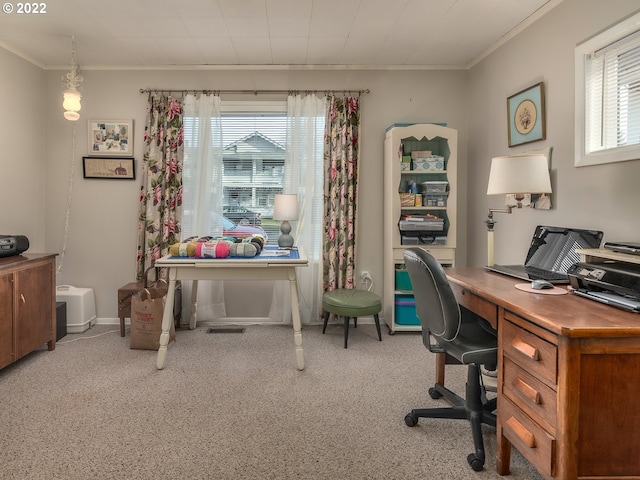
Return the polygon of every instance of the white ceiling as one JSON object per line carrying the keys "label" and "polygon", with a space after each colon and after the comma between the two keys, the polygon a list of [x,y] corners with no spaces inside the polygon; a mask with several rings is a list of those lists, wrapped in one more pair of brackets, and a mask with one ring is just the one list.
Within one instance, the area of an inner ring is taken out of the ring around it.
{"label": "white ceiling", "polygon": [[[299,66],[320,65],[359,66],[389,68],[466,68],[518,31],[557,5],[563,0],[107,0],[51,0],[24,5],[46,5],[46,13],[17,14],[18,2],[3,2],[4,13],[0,14],[0,45],[43,68],[60,68],[71,63],[71,36],[76,36],[77,62],[81,69],[128,67],[138,68],[205,65]],[[7,14],[7,5],[15,10]]]}

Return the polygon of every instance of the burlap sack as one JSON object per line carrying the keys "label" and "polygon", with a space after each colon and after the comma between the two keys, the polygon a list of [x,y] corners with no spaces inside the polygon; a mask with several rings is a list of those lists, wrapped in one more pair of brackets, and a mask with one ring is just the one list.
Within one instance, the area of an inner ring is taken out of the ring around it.
{"label": "burlap sack", "polygon": [[[167,288],[145,288],[131,297],[131,308],[130,349],[158,350],[162,326],[165,296],[167,292]],[[175,327],[172,313],[171,317],[170,336],[168,346],[171,346],[175,341]]]}

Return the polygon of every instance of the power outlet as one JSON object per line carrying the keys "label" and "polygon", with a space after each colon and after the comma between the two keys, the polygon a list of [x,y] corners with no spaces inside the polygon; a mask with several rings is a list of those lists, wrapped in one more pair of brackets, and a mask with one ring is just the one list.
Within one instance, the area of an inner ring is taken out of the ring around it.
{"label": "power outlet", "polygon": [[368,270],[363,270],[360,275],[360,277],[363,282],[366,281],[372,282],[372,278]]}

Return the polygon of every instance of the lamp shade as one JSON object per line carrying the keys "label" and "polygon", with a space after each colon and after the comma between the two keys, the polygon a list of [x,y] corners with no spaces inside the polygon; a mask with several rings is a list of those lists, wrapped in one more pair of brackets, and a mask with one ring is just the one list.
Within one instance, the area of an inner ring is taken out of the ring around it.
{"label": "lamp shade", "polygon": [[508,156],[496,157],[492,159],[487,190],[487,195],[510,194],[552,193],[547,157],[543,155],[532,155],[530,156]]}
{"label": "lamp shade", "polygon": [[81,93],[74,88],[70,88],[63,93],[63,107],[65,110],[64,117],[69,120],[74,121],[78,120],[80,116],[78,112],[81,110]]}
{"label": "lamp shade", "polygon": [[298,203],[297,194],[276,194],[275,197],[273,219],[276,220],[297,220],[298,216]]}

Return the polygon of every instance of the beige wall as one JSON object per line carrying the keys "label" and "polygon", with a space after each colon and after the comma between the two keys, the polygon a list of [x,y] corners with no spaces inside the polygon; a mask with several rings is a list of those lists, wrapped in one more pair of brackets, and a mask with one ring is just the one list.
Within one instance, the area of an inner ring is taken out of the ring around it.
{"label": "beige wall", "polygon": [[[521,263],[525,256],[533,229],[538,224],[584,227],[604,230],[606,240],[640,240],[640,224],[637,213],[640,202],[640,190],[637,185],[640,174],[640,160],[605,165],[574,168],[574,50],[576,45],[613,23],[639,9],[638,0],[565,0],[561,4],[469,71],[469,167],[468,216],[468,256],[470,265],[483,265],[486,261],[486,228],[483,223],[489,208],[503,208],[504,198],[485,195],[491,157],[552,147],[552,211],[516,211],[511,215],[498,214],[495,232],[495,263]],[[506,98],[540,81],[544,81],[546,92],[547,139],[509,149],[507,139]]]}
{"label": "beige wall", "polygon": [[[360,211],[358,251],[358,270],[370,270],[374,280],[374,291],[382,292],[382,204],[383,140],[386,127],[395,122],[444,122],[460,131],[460,163],[464,165],[466,153],[466,106],[463,95],[466,90],[467,71],[434,72],[384,71],[243,71],[84,71],[82,118],[76,125],[76,162],[68,246],[58,283],[94,288],[99,318],[115,318],[117,314],[116,288],[134,279],[139,187],[139,181],[86,180],[82,178],[81,156],[87,153],[87,118],[134,118],[134,149],[138,170],[142,156],[142,138],[145,119],[146,96],[139,93],[139,88],[260,89],[353,89],[368,88],[372,91],[362,99],[362,160],[360,168]],[[71,157],[73,124],[63,119],[59,98],[61,89],[59,80],[62,72],[46,72],[47,171],[49,175],[46,214],[46,250],[59,252],[62,247]],[[464,227],[458,243],[464,246]]]}
{"label": "beige wall", "polygon": [[[99,319],[116,318],[116,289],[133,279],[139,187],[138,181],[83,180],[81,157],[87,153],[87,118],[134,118],[134,150],[139,174],[146,100],[139,88],[284,89],[372,89],[362,100],[362,157],[360,180],[358,271],[368,269],[374,278],[374,292],[382,291],[382,144],[386,127],[396,122],[443,122],[459,130],[459,264],[483,265],[487,256],[484,221],[488,207],[501,207],[502,199],[485,196],[490,157],[553,146],[553,209],[549,211],[523,211],[500,217],[496,230],[496,261],[522,261],[533,227],[539,223],[571,225],[603,229],[609,239],[640,239],[640,223],[634,221],[640,198],[637,180],[640,176],[640,161],[635,161],[576,169],[573,165],[573,53],[574,45],[637,8],[637,0],[567,0],[469,71],[299,71],[295,70],[175,71],[84,71],[82,118],[74,124],[63,119],[61,105],[61,71],[44,71],[0,48],[0,89],[7,114],[0,117],[0,134],[6,148],[0,156],[0,200],[17,208],[3,208],[0,217],[0,233],[22,233],[30,236],[31,251],[61,252],[72,157],[76,159],[68,246],[58,283],[94,288]],[[547,90],[547,139],[524,147],[507,148],[505,103],[509,95],[542,80]]]}
{"label": "beige wall", "polygon": [[45,148],[46,133],[43,104],[45,93],[45,74],[41,69],[20,59],[7,51],[0,48],[0,104],[2,108],[0,115],[0,202],[0,234],[19,234],[28,236],[31,246],[30,251],[42,251],[45,247],[45,171],[46,167]]}

